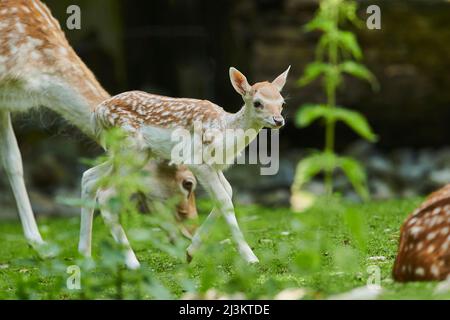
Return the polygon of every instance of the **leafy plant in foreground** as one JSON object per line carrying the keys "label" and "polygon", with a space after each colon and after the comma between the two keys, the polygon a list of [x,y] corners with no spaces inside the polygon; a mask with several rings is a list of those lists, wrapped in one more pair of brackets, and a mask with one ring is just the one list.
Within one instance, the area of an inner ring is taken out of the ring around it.
{"label": "leafy plant in foreground", "polygon": [[357,26],[360,22],[356,14],[357,6],[355,1],[343,0],[323,0],[314,18],[306,26],[306,31],[318,31],[322,33],[316,49],[317,60],[307,66],[303,76],[298,81],[299,86],[304,86],[321,77],[326,97],[326,102],[322,104],[307,104],[302,106],[297,113],[296,120],[297,125],[302,128],[308,126],[318,119],[323,120],[325,124],[325,145],[323,151],[318,151],[299,162],[292,188],[294,192],[300,190],[302,186],[319,173],[324,172],[327,193],[331,194],[333,190],[333,172],[338,168],[343,171],[361,198],[368,199],[369,196],[366,183],[366,175],[362,166],[354,158],[339,156],[335,153],[335,124],[339,121],[344,123],[363,138],[371,142],[376,141],[376,137],[364,116],[357,112],[343,107],[336,104],[336,96],[338,88],[342,83],[344,73],[370,82],[375,89],[377,85],[376,80],[372,73],[364,66],[356,61],[361,60],[363,55],[353,32],[341,30],[339,25],[349,22]]}

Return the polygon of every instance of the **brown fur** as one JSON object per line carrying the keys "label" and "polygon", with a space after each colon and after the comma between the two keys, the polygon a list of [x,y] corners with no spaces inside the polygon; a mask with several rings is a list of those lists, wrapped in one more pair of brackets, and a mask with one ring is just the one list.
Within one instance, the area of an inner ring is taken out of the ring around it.
{"label": "brown fur", "polygon": [[53,17],[45,4],[37,0],[0,0],[0,7],[0,61],[5,60],[4,64],[6,71],[0,73],[0,82],[2,76],[8,78],[16,78],[21,80],[21,76],[36,72],[44,72],[55,76],[59,76],[86,98],[92,107],[110,96],[98,82],[95,77],[78,56],[68,42],[57,20]]}
{"label": "brown fur", "polygon": [[445,280],[450,274],[450,184],[431,194],[421,206],[410,216],[406,220],[401,227],[400,242],[398,252],[393,271],[393,276],[396,281],[402,281]]}

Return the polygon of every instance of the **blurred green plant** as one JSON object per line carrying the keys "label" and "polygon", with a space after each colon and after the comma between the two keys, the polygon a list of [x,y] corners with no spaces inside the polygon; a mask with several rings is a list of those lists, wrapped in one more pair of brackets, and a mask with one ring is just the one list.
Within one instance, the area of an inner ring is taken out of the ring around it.
{"label": "blurred green plant", "polygon": [[371,142],[375,142],[377,138],[373,132],[364,116],[356,111],[350,110],[336,104],[336,97],[338,88],[343,82],[343,75],[347,74],[368,81],[375,90],[378,84],[374,76],[365,66],[358,62],[363,56],[355,35],[351,32],[339,29],[341,25],[349,22],[358,27],[361,23],[357,16],[357,5],[355,1],[345,0],[322,0],[315,16],[305,27],[306,31],[318,31],[322,33],[316,49],[316,61],[307,66],[303,75],[298,81],[298,85],[304,86],[321,77],[326,96],[326,104],[308,104],[301,106],[296,116],[296,124],[302,128],[306,127],[317,120],[322,119],[325,124],[325,143],[324,150],[315,152],[299,162],[292,188],[294,192],[298,192],[302,186],[319,173],[324,172],[326,189],[328,194],[333,194],[333,172],[337,169],[341,169],[347,177],[360,197],[366,201],[369,197],[365,171],[360,163],[349,157],[338,156],[335,152],[335,125],[339,120],[347,125],[363,138]]}

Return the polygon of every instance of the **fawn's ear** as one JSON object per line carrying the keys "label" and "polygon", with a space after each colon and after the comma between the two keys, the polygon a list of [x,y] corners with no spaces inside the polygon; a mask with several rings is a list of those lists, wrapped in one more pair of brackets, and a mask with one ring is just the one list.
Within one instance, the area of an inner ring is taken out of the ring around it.
{"label": "fawn's ear", "polygon": [[289,71],[291,67],[290,65],[286,70],[273,81],[272,84],[276,86],[276,87],[279,91],[283,91],[282,90],[286,82]]}
{"label": "fawn's ear", "polygon": [[245,76],[239,71],[233,67],[231,67],[229,71],[230,77],[231,82],[234,88],[240,95],[244,96],[248,93],[250,92],[251,88]]}

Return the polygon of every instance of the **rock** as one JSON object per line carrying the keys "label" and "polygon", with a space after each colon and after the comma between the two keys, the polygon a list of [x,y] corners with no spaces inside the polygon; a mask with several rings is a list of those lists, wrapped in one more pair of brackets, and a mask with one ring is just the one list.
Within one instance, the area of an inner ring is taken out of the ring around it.
{"label": "rock", "polygon": [[274,298],[274,300],[299,300],[303,298],[306,294],[307,293],[305,289],[299,288],[287,288],[289,289],[285,289],[277,294]]}
{"label": "rock", "polygon": [[446,280],[439,282],[439,283],[435,288],[434,293],[435,295],[446,294],[450,292],[450,278],[449,276]]}
{"label": "rock", "polygon": [[367,159],[366,165],[368,169],[369,170],[374,174],[387,176],[393,173],[395,169],[393,164],[391,160],[386,157],[384,157],[379,154],[375,154]]}
{"label": "rock", "polygon": [[387,199],[391,198],[395,196],[395,191],[392,187],[387,181],[375,178],[369,181],[371,193],[372,198],[377,199]]}
{"label": "rock", "polygon": [[240,292],[235,293],[231,294],[225,294],[221,293],[214,289],[209,289],[208,291],[203,294],[197,293],[187,293],[180,298],[183,300],[242,300],[246,299],[244,293]]}
{"label": "rock", "polygon": [[371,256],[373,257],[369,257],[368,260],[371,261],[386,261],[386,257],[384,256]]}
{"label": "rock", "polygon": [[436,187],[444,185],[450,182],[450,167],[444,169],[438,170],[431,172],[430,177],[429,175],[429,180],[432,184],[436,186]]}
{"label": "rock", "polygon": [[367,285],[369,286],[365,286],[353,289],[347,292],[335,295],[330,296],[327,300],[373,300],[378,298],[379,296],[383,291],[382,287],[377,285]]}
{"label": "rock", "polygon": [[314,204],[316,197],[314,194],[308,192],[304,192],[300,191],[292,194],[290,199],[291,209],[295,212],[304,212]]}

